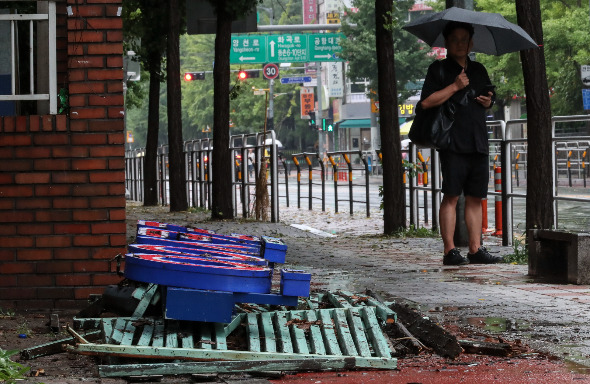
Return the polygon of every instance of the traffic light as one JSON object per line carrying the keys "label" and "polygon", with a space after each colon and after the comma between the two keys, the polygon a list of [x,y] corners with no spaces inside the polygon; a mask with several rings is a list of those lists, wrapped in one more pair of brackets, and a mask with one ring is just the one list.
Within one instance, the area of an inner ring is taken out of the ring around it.
{"label": "traffic light", "polygon": [[309,123],[309,127],[313,129],[315,129],[316,125],[315,112],[309,112],[308,115],[310,118]]}
{"label": "traffic light", "polygon": [[184,80],[187,81],[200,80],[204,80],[205,78],[205,73],[203,72],[185,72],[184,76]]}
{"label": "traffic light", "polygon": [[333,132],[334,128],[333,130],[334,126],[333,119],[324,119],[325,121],[325,125],[326,129],[324,129],[328,132]]}
{"label": "traffic light", "polygon": [[238,73],[238,79],[242,81],[243,81],[250,78],[259,78],[259,70],[240,70]]}

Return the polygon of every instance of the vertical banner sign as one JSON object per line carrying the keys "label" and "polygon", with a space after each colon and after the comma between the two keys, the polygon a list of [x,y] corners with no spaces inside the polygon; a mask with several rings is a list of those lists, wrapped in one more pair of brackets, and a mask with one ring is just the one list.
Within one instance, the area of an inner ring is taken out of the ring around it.
{"label": "vertical banner sign", "polygon": [[309,113],[314,111],[315,107],[314,93],[314,89],[310,87],[302,87],[300,90],[301,117],[303,119],[309,119]]}
{"label": "vertical banner sign", "polygon": [[306,24],[317,24],[317,0],[303,0],[303,23]]}
{"label": "vertical banner sign", "polygon": [[324,9],[327,11],[338,11],[345,8],[344,7],[343,2],[340,0],[324,0]]}
{"label": "vertical banner sign", "polygon": [[338,62],[327,62],[328,72],[327,76],[328,82],[329,96],[332,97],[340,98],[344,96],[344,87],[342,71],[342,64]]}

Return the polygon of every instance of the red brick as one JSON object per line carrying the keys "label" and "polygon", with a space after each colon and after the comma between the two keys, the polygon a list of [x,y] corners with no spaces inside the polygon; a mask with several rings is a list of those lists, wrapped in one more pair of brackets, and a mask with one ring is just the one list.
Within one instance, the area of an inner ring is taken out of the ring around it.
{"label": "red brick", "polygon": [[87,95],[71,95],[69,98],[69,103],[70,107],[83,107],[87,106]]}
{"label": "red brick", "polygon": [[41,262],[37,263],[37,273],[41,274],[42,273],[52,274],[61,273],[69,273],[73,271],[73,263],[70,261],[54,261],[48,262]]}
{"label": "red brick", "polygon": [[124,108],[120,107],[109,107],[108,110],[108,117],[112,119],[123,119],[124,115]]}
{"label": "red brick", "polygon": [[[96,19],[92,19],[92,27],[95,29],[103,29],[122,30],[122,17],[116,18],[108,18]],[[113,52],[113,54],[118,53],[123,53],[121,44],[121,52]]]}
{"label": "red brick", "polygon": [[82,57],[86,55],[87,47],[86,45],[78,44],[74,44],[70,43],[67,47],[67,51],[69,56],[72,57]]}
{"label": "red brick", "polygon": [[[109,132],[116,131],[124,129],[124,124],[122,120],[114,120],[111,119],[107,120],[95,120],[89,122],[89,130],[94,131],[102,131]],[[113,144],[109,142],[108,144]]]}
{"label": "red brick", "polygon": [[106,185],[87,184],[81,185],[76,186],[73,190],[72,195],[77,196],[103,196],[108,195],[108,188]]}
{"label": "red brick", "polygon": [[[125,144],[125,135],[122,133],[117,133],[113,134],[109,134],[108,137],[108,143],[111,144]],[[119,129],[122,130],[124,127],[123,123],[121,120],[120,124],[123,128]],[[118,125],[115,121],[113,125]]]}
{"label": "red brick", "polygon": [[[126,243],[125,246],[119,247],[106,247],[100,248],[96,247],[92,249],[91,255],[92,259],[101,260],[111,260],[118,255],[127,253],[126,250]],[[112,267],[112,271],[116,270],[115,263],[113,263]],[[114,236],[110,236],[111,238]]]}
{"label": "red brick", "polygon": [[55,278],[57,286],[73,286],[90,285],[90,276],[83,274],[68,274],[66,275],[56,275]]}
{"label": "red brick", "polygon": [[119,12],[120,7],[119,4],[115,3],[107,5],[106,6],[106,10],[105,14],[106,16],[115,17],[120,17]]}
{"label": "red brick", "polygon": [[[88,199],[83,197],[73,198],[75,197],[67,197],[63,198],[57,198],[53,200],[53,208],[58,209],[68,209],[66,208],[75,209],[84,209],[89,207]],[[60,233],[58,230],[56,233]]]}
{"label": "red brick", "polygon": [[71,170],[70,161],[69,159],[42,159],[34,161],[34,168],[37,170],[62,171],[67,171]]}
{"label": "red brick", "polygon": [[6,134],[0,135],[0,146],[30,146],[32,142],[31,136],[27,135],[15,134]]}
{"label": "red brick", "polygon": [[70,139],[68,134],[62,133],[52,133],[50,134],[41,134],[35,135],[33,141],[35,145],[47,146],[66,145],[70,144]]}
{"label": "red brick", "polygon": [[[121,1],[107,0],[87,0],[86,3],[91,4],[105,3],[112,4],[121,4]],[[72,1],[74,0],[70,0]]]}
{"label": "red brick", "polygon": [[123,157],[116,159],[109,159],[108,162],[108,169],[110,170],[114,170],[118,169],[121,170],[125,169],[125,161]]}
{"label": "red brick", "polygon": [[17,252],[17,260],[52,260],[52,251],[49,249],[18,249]]}
{"label": "red brick", "polygon": [[48,247],[52,248],[65,247],[72,247],[72,236],[58,235],[52,236],[36,236],[36,247]]}
{"label": "red brick", "polygon": [[119,197],[96,197],[91,200],[90,204],[92,208],[112,208],[125,207],[126,201],[124,195]]}
{"label": "red brick", "polygon": [[19,173],[15,175],[15,184],[44,184],[50,182],[50,173],[43,173],[39,172],[37,173]]}
{"label": "red brick", "polygon": [[108,210],[86,210],[82,211],[73,211],[73,221],[103,221],[108,220]]}
{"label": "red brick", "polygon": [[[122,56],[108,56],[107,59],[107,68],[123,68],[123,60]],[[107,35],[107,39],[110,34],[112,32],[108,32]]]}
{"label": "red brick", "polygon": [[125,233],[126,229],[126,223],[95,223],[91,225],[93,235],[94,234],[108,234]]}
{"label": "red brick", "polygon": [[[107,135],[103,134],[91,133],[85,134],[76,134],[72,135],[71,139],[72,145],[80,145],[84,146],[93,145],[103,145],[107,144]],[[94,125],[95,121],[91,121],[89,124]]]}
{"label": "red brick", "polygon": [[123,91],[123,82],[119,81],[115,82],[109,81],[111,82],[107,82],[107,92],[110,93],[122,93]]}
{"label": "red brick", "polygon": [[53,253],[54,253],[54,259],[59,260],[85,260],[90,258],[90,253],[89,249],[85,248],[81,248],[77,248],[59,249],[55,249]]}
{"label": "red brick", "polygon": [[15,261],[15,259],[16,251],[12,250],[2,249],[4,250],[0,250],[0,261],[5,261],[3,262],[10,261]]}
{"label": "red brick", "polygon": [[16,119],[16,129],[15,127],[16,132],[27,132],[28,119],[27,116],[17,116]]}
{"label": "red brick", "polygon": [[75,224],[71,223],[69,224],[55,224],[55,233],[62,234],[89,234],[90,232],[90,228],[88,224]]}
{"label": "red brick", "polygon": [[14,184],[14,175],[12,174],[2,173],[4,174],[0,174],[0,184]]}
{"label": "red brick", "polygon": [[[112,43],[89,44],[87,50],[87,55],[123,55],[123,43]],[[91,74],[89,69],[88,78],[90,79],[94,79],[98,80],[110,78],[111,79],[123,79],[122,69],[116,72],[119,72],[118,77],[112,77],[115,75],[107,75],[107,77],[103,77],[92,75]],[[104,71],[110,71],[109,69]],[[104,72],[103,70],[99,72]]]}
{"label": "red brick", "polygon": [[13,148],[4,147],[0,147],[0,159],[13,158],[14,156],[14,152]]}
{"label": "red brick", "polygon": [[9,133],[11,133],[15,132],[16,129],[15,124],[15,118],[12,116],[6,116],[2,119],[4,119],[4,125],[3,123],[4,128],[4,132]]}
{"label": "red brick", "polygon": [[[49,224],[37,224],[28,222],[30,223],[25,224],[17,225],[17,231],[18,235],[49,235],[53,234],[53,227]],[[28,214],[30,213],[32,217],[32,212],[25,212]]]}
{"label": "red brick", "polygon": [[[104,12],[105,10],[103,6],[95,5],[97,6],[82,5],[84,6],[80,6],[72,7],[74,11],[74,16],[79,17],[99,17],[104,16]],[[92,24],[92,19],[88,20],[88,24],[93,28],[97,28]]]}
{"label": "red brick", "polygon": [[[70,287],[39,287],[37,291],[38,291],[37,297],[41,299],[74,299],[74,288]],[[48,285],[50,284],[45,284]]]}
{"label": "red brick", "polygon": [[90,157],[96,158],[99,157],[125,157],[125,149],[123,146],[119,146],[109,145],[111,146],[98,147],[94,147],[90,148]]}
{"label": "red brick", "polygon": [[[107,171],[103,172],[92,172],[90,175],[90,183],[123,183],[125,180],[125,176],[124,172],[118,171]],[[113,193],[109,188],[109,194],[113,194]]]}
{"label": "red brick", "polygon": [[94,247],[100,247],[109,245],[109,236],[98,236],[94,235],[88,236],[79,235],[74,238],[73,245],[77,247],[79,246]]}
{"label": "red brick", "polygon": [[[86,29],[87,27],[86,20],[69,18],[67,21],[67,28],[68,30],[81,29]],[[77,44],[74,45],[80,47],[82,46],[78,44]]]}
{"label": "red brick", "polygon": [[93,286],[94,285],[101,285],[103,286],[108,285],[112,285],[120,283],[122,280],[124,278],[113,273],[109,273],[111,274],[106,274],[94,275],[92,279]]}
{"label": "red brick", "polygon": [[67,116],[65,115],[57,115],[55,116],[56,124],[56,130],[59,132],[63,132],[68,130],[67,123]]}
{"label": "red brick", "polygon": [[47,147],[16,147],[15,150],[15,157],[25,159],[42,158],[46,159],[50,157],[51,152],[51,148]]}
{"label": "red brick", "polygon": [[3,198],[8,197],[29,197],[33,196],[33,186],[18,185],[20,186],[4,186],[0,185],[0,194]]}
{"label": "red brick", "polygon": [[[88,307],[88,297],[78,300],[74,299],[70,300],[63,299],[55,301],[54,308],[59,310],[68,311],[75,311],[77,312],[82,309]],[[36,308],[45,308],[40,306]],[[75,292],[75,287],[74,290]]]}
{"label": "red brick", "polygon": [[[17,302],[17,308],[16,306],[17,311],[23,312],[28,311],[37,311],[41,308],[54,308],[57,303],[53,300],[48,299],[44,300],[34,300],[21,300]],[[67,300],[60,300],[56,302],[61,304]]]}
{"label": "red brick", "polygon": [[84,120],[72,120],[70,124],[70,132],[76,132],[74,133],[81,132],[86,132],[88,129],[88,121]]}
{"label": "red brick", "polygon": [[42,131],[48,132],[52,132],[54,129],[54,120],[51,115],[45,115],[47,116],[43,116],[41,120],[42,125],[41,127]]}
{"label": "red brick", "polygon": [[99,96],[93,95],[89,96],[89,106],[116,106],[123,105],[124,103],[123,95],[122,94],[118,95],[111,95]]}
{"label": "red brick", "polygon": [[[79,44],[88,43],[98,43],[104,41],[104,31],[85,31],[75,30],[68,33],[68,42],[73,43],[81,43]],[[71,68],[80,67],[85,67],[89,66],[96,67],[96,65],[85,65],[79,61],[83,61],[86,59],[79,59],[71,58],[69,64]],[[89,59],[91,57],[84,57]]]}
{"label": "red brick", "polygon": [[41,275],[43,276],[35,275],[19,275],[18,278],[18,285],[19,289],[22,287],[31,287],[50,286],[54,286],[54,281],[53,276],[47,275]]}
{"label": "red brick", "polygon": [[[109,185],[108,190],[108,194],[112,196],[115,195],[119,195],[124,196],[126,192],[125,185],[122,183],[118,184]],[[124,178],[124,173],[120,172],[123,176]]]}
{"label": "red brick", "polygon": [[33,221],[34,217],[32,212],[14,211],[10,211],[12,212],[3,212],[2,215],[2,221],[6,223],[10,222],[14,223],[21,222],[27,222],[29,223]]}
{"label": "red brick", "polygon": [[69,71],[68,72],[68,78],[69,82],[76,82],[85,81],[86,79],[86,70],[78,69],[73,69]]}
{"label": "red brick", "polygon": [[31,287],[29,288],[22,288],[18,289],[10,288],[0,288],[0,296],[4,300],[19,300],[34,299],[36,296],[36,288]]}
{"label": "red brick", "polygon": [[76,288],[75,289],[75,298],[78,299],[82,299],[86,300],[91,295],[97,294],[101,294],[104,292],[104,288],[102,287],[82,288],[78,287]]}
{"label": "red brick", "polygon": [[103,82],[77,82],[75,83],[69,83],[69,91],[70,95],[77,94],[94,94],[98,93],[100,94],[105,92],[105,86]]}
{"label": "red brick", "polygon": [[40,129],[40,116],[35,115],[31,115],[29,118],[29,128],[30,132],[38,132]]}
{"label": "red brick", "polygon": [[[0,227],[0,236],[15,236],[16,234],[16,227],[12,224],[14,223],[4,223],[4,221]],[[0,215],[1,216],[3,216],[3,214]]]}
{"label": "red brick", "polygon": [[121,246],[125,247],[127,244],[126,234],[121,234],[119,235],[111,235],[110,238],[110,242],[111,246],[116,246],[121,247]]}
{"label": "red brick", "polygon": [[65,146],[61,147],[56,147],[52,148],[52,157],[63,158],[61,157],[73,158],[77,157],[80,158],[84,158],[88,157],[89,153],[88,149],[86,147],[74,146]]}
{"label": "red brick", "polygon": [[[87,74],[88,80],[123,80],[123,72],[122,68],[120,69],[89,69]],[[107,44],[101,44],[101,47]]]}
{"label": "red brick", "polygon": [[95,260],[90,260],[88,261],[78,261],[73,263],[73,269],[75,273],[99,272],[109,272],[109,262],[102,260],[99,261]]}
{"label": "red brick", "polygon": [[68,183],[75,184],[84,183],[88,182],[88,174],[84,172],[67,172],[65,173],[56,173],[52,174],[52,182],[57,183]]}
{"label": "red brick", "polygon": [[72,160],[72,168],[75,170],[102,170],[106,169],[107,164],[106,160],[102,159],[91,158],[87,159],[76,159]]}
{"label": "red brick", "polygon": [[[13,287],[17,285],[17,277],[15,276],[3,276],[1,280],[0,278],[0,287]],[[0,305],[0,308],[4,306]]]}
{"label": "red brick", "polygon": [[34,262],[24,262],[20,262],[10,263],[3,263],[0,271],[0,275],[11,275],[15,274],[34,273],[35,271],[35,266],[36,266]]}
{"label": "red brick", "polygon": [[38,222],[63,222],[72,220],[72,211],[67,211],[63,210],[59,211],[55,210],[56,211],[39,211],[35,213],[35,220]]}
{"label": "red brick", "polygon": [[106,117],[106,113],[105,108],[81,108],[71,108],[70,115],[72,119],[101,119]]}
{"label": "red brick", "polygon": [[71,187],[67,185],[36,185],[35,188],[35,196],[71,196]]}
{"label": "red brick", "polygon": [[31,199],[20,199],[16,201],[16,210],[29,210],[46,209],[50,209],[52,205],[51,200],[46,198],[35,198]]}

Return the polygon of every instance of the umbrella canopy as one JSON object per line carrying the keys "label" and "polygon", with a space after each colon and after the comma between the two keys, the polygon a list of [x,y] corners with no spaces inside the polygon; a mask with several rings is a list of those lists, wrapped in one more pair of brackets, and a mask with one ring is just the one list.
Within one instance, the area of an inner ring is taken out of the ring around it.
{"label": "umbrella canopy", "polygon": [[452,7],[441,12],[425,15],[407,24],[403,28],[433,47],[445,47],[442,32],[446,24],[451,21],[463,22],[472,24],[474,28],[473,43],[472,51],[493,55],[497,55],[539,47],[532,38],[518,25],[508,22],[502,15],[495,13],[488,13],[471,11],[456,7]]}
{"label": "umbrella canopy", "polygon": [[412,125],[413,119],[408,121],[407,121],[401,125],[400,126],[400,135],[408,135],[411,127]]}
{"label": "umbrella canopy", "polygon": [[[275,139],[275,144],[276,144],[278,148],[282,148],[283,146],[281,142],[277,139]],[[273,139],[269,138],[265,140],[265,145],[272,145],[272,140]]]}

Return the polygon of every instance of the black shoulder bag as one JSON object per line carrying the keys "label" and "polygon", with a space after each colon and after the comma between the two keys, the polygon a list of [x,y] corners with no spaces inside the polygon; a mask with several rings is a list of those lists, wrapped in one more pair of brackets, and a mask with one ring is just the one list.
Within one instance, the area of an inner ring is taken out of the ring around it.
{"label": "black shoulder bag", "polygon": [[[411,126],[408,136],[411,141],[418,146],[443,150],[449,148],[451,141],[451,129],[454,123],[454,116],[457,105],[450,99],[439,106],[427,109],[423,109],[420,102],[416,108],[416,114]],[[441,81],[444,77],[442,65],[439,65]]]}

